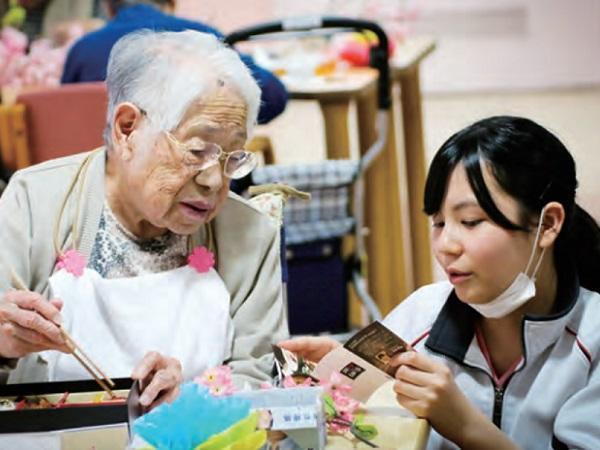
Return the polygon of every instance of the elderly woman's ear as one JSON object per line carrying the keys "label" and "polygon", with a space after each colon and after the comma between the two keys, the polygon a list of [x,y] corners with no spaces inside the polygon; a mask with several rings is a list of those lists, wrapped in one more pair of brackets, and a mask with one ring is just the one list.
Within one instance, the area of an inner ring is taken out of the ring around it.
{"label": "elderly woman's ear", "polygon": [[139,129],[141,121],[142,121],[144,116],[141,110],[136,106],[129,102],[124,102],[117,106],[113,117],[112,136],[113,147],[120,152],[122,157],[126,159],[131,159],[131,150],[129,143],[129,138],[134,130]]}

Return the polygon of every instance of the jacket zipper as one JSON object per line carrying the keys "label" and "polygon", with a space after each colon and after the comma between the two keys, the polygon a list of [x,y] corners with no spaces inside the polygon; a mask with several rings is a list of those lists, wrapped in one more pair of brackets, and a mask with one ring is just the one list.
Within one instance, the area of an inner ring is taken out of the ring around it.
{"label": "jacket zipper", "polygon": [[493,418],[493,422],[500,430],[501,428],[502,412],[504,392],[505,392],[504,387],[494,386],[494,404],[492,418]]}
{"label": "jacket zipper", "polygon": [[522,368],[512,373],[510,377],[505,382],[504,386],[498,386],[496,385],[492,376],[484,370],[479,367],[468,364],[462,361],[458,361],[453,358],[452,359],[456,362],[465,367],[469,367],[476,370],[480,371],[486,374],[490,379],[494,387],[494,403],[492,415],[492,422],[502,431],[501,425],[503,405],[503,400],[506,387],[514,375],[515,374],[522,370]]}
{"label": "jacket zipper", "polygon": [[[503,405],[503,401],[505,390],[514,375],[524,369],[527,358],[527,351],[524,344],[523,347],[523,363],[522,367],[512,373],[503,386],[497,386],[492,376],[485,370],[479,367],[474,366],[441,351],[437,351],[431,348],[428,349],[444,357],[451,359],[459,365],[464,367],[468,367],[485,373],[490,379],[494,387],[494,403],[492,415],[492,422],[502,431],[501,425]],[[522,342],[525,343],[525,333],[524,320],[521,327],[521,332]]]}

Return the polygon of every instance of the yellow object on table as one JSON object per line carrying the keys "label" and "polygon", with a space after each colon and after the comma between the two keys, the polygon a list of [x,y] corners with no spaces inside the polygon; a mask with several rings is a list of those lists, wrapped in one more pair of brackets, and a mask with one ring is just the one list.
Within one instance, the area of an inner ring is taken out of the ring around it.
{"label": "yellow object on table", "polygon": [[197,446],[194,450],[257,450],[261,448],[266,441],[267,434],[265,430],[257,430],[258,414],[254,412],[247,417],[220,433],[213,436],[205,442]]}
{"label": "yellow object on table", "polygon": [[[411,413],[398,405],[392,387],[394,382],[388,382],[376,391],[366,404],[364,411],[364,423],[375,425],[379,434],[371,441],[381,449],[398,450],[421,450],[426,448],[430,429],[429,423],[425,420],[414,417]],[[329,434],[326,449],[331,450],[340,450],[371,449],[368,445],[361,442],[348,433],[345,435]]]}

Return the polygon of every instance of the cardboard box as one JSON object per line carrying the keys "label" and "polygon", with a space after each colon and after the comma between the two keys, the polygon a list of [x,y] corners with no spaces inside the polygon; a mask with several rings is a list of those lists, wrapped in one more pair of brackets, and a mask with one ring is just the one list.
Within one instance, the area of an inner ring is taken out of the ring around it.
{"label": "cardboard box", "polygon": [[315,387],[299,387],[287,389],[277,388],[237,393],[237,397],[250,400],[252,409],[268,413],[270,419],[269,430],[284,432],[287,436],[295,442],[296,448],[312,450],[322,449],[325,445],[327,429],[322,400],[323,388],[315,385]]}

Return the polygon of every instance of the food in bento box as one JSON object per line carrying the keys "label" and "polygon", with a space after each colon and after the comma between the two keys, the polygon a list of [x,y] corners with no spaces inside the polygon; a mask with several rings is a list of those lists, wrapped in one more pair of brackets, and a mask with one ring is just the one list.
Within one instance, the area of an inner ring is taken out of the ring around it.
{"label": "food in bento box", "polygon": [[0,399],[0,411],[8,411],[15,410],[16,408],[15,404],[13,401],[6,399]]}
{"label": "food in bento box", "polygon": [[88,394],[82,397],[82,393],[71,394],[68,392],[61,394],[50,394],[46,396],[21,396],[14,398],[8,398],[0,399],[0,411],[35,409],[45,409],[75,407],[85,406],[108,405],[118,405],[126,403],[126,397],[117,395],[110,399],[105,393]]}
{"label": "food in bento box", "polygon": [[15,403],[15,410],[32,409],[44,409],[61,406],[59,403],[55,404],[43,397],[37,397],[33,398],[25,398],[20,400]]}

